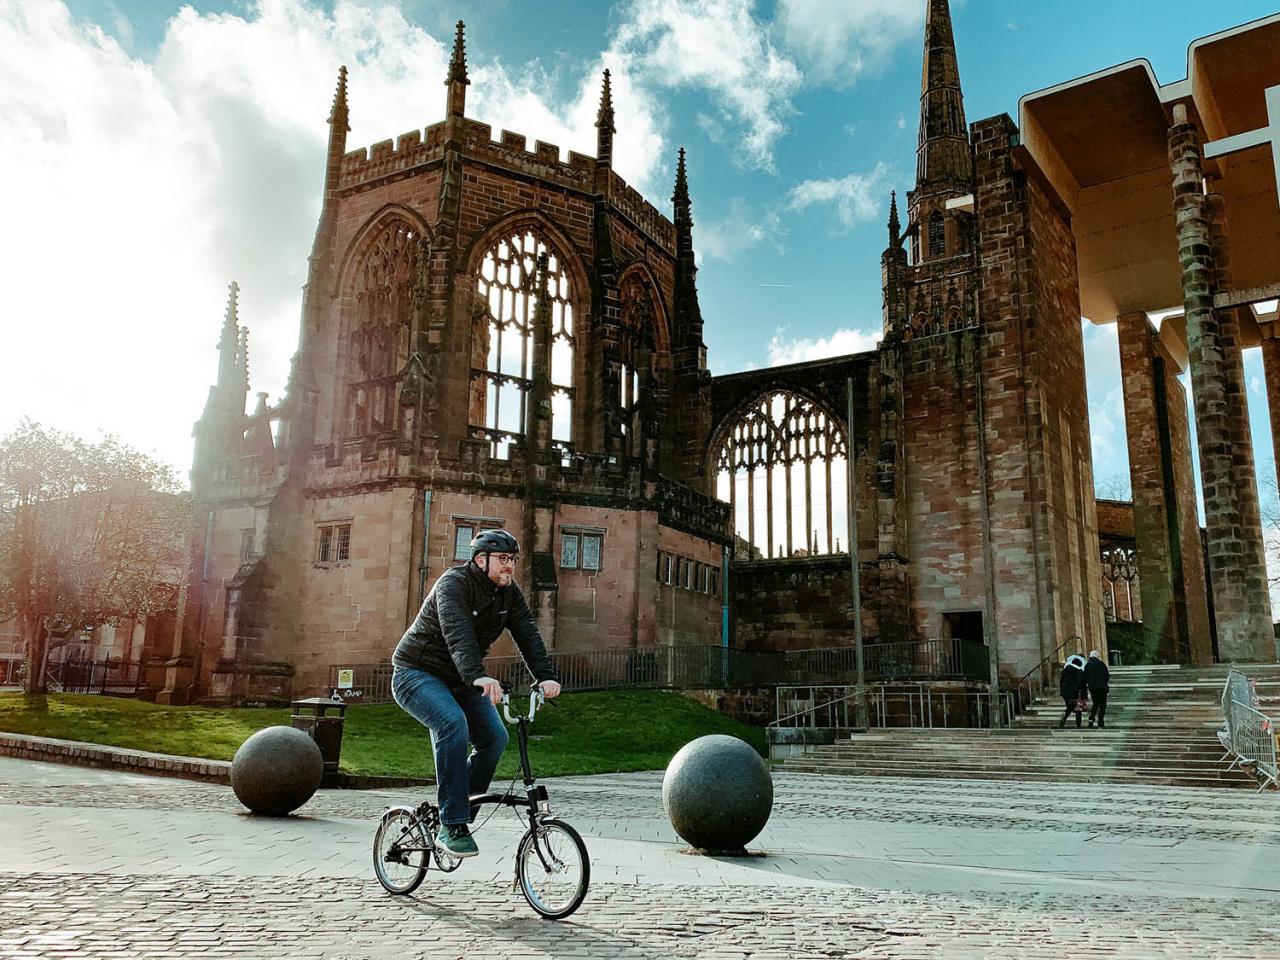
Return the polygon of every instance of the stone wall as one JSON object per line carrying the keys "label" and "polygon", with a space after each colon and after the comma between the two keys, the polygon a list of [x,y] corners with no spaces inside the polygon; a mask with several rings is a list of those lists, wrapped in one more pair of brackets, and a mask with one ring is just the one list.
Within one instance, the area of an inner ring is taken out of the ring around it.
{"label": "stone wall", "polygon": [[731,646],[751,650],[798,650],[852,645],[854,641],[852,614],[852,585],[849,556],[734,563],[730,573],[731,599],[733,614]]}

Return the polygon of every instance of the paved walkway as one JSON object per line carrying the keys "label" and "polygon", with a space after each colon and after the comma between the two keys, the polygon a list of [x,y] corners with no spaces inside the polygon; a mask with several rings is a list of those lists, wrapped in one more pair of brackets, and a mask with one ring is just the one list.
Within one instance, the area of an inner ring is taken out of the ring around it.
{"label": "paved walkway", "polygon": [[554,808],[582,831],[593,857],[593,883],[587,903],[568,923],[539,921],[512,887],[511,851],[522,829],[510,811],[499,811],[477,834],[483,854],[448,877],[434,871],[413,898],[388,897],[371,877],[370,844],[376,819],[385,806],[421,799],[415,791],[322,791],[295,817],[277,820],[249,816],[224,786],[0,758],[0,957],[300,956],[313,957],[957,957],[1280,957],[1280,801],[1270,795],[1088,784],[1055,785],[777,774],[775,814],[749,859],[714,859],[690,855],[662,817],[659,773],[548,780]]}

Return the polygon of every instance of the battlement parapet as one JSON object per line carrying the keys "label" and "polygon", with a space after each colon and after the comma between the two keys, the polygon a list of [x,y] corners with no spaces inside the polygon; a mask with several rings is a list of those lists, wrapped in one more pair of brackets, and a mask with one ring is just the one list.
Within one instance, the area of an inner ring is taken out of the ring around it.
{"label": "battlement parapet", "polygon": [[368,148],[362,148],[346,153],[342,160],[338,186],[342,188],[354,186],[364,183],[441,158],[443,154],[443,124],[427,128],[425,138],[422,131],[415,130],[404,133],[394,140],[389,139],[377,142]]}
{"label": "battlement parapet", "polygon": [[527,137],[521,133],[503,130],[498,140],[493,139],[491,125],[468,120],[463,125],[462,136],[464,151],[469,157],[527,174],[536,178],[555,182],[577,190],[590,191],[596,162],[594,158],[570,151],[567,162],[561,160],[561,152],[558,145],[536,141],[533,150],[529,151]]}
{"label": "battlement parapet", "polygon": [[[466,157],[589,194],[595,190],[596,158],[572,151],[562,161],[560,146],[536,140],[531,151],[528,147],[528,137],[518,132],[502,130],[495,141],[491,125],[463,118],[460,128],[461,149]],[[342,159],[339,188],[354,187],[443,158],[448,126],[442,122],[346,153]],[[663,249],[674,256],[676,243],[674,224],[622,178],[610,171],[611,206]]]}
{"label": "battlement parapet", "polygon": [[671,221],[661,213],[636,190],[628,185],[622,177],[611,171],[610,176],[610,194],[612,206],[623,215],[629,219],[651,239],[674,256],[676,247],[675,227]]}

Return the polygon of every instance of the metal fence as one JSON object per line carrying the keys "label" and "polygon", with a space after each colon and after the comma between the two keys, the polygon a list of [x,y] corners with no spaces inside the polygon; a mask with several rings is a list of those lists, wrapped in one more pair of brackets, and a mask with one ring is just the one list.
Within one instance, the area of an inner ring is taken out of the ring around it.
{"label": "metal fence", "polygon": [[1280,782],[1280,766],[1277,761],[1277,722],[1260,710],[1254,681],[1238,671],[1230,670],[1224,687],[1221,702],[1226,726],[1217,734],[1226,752],[1221,760],[1232,759],[1229,769],[1240,768],[1253,773],[1260,781],[1259,791]]}
{"label": "metal fence", "polygon": [[50,688],[61,692],[121,696],[135,696],[144,684],[143,664],[113,660],[97,661],[72,659],[48,664],[46,673]]}
{"label": "metal fence", "polygon": [[[612,650],[551,653],[551,658],[567,691],[622,689],[722,689],[847,683],[856,679],[856,648],[851,646],[791,651],[755,651],[717,646],[669,646]],[[987,646],[971,641],[948,639],[886,644],[869,644],[864,647],[865,677],[876,680],[940,679],[983,680],[988,676]],[[391,663],[331,667],[331,687],[348,701],[383,702],[390,700]],[[490,657],[484,662],[489,675],[511,683],[518,690],[527,688],[531,678],[521,657]],[[349,687],[339,687],[340,672],[349,669]]]}
{"label": "metal fence", "polygon": [[[948,690],[924,684],[870,684],[866,687],[868,724],[872,727],[912,727],[917,728],[990,727],[992,709],[999,710],[999,725],[1010,724],[1014,709],[1014,696],[1009,692],[1001,692],[994,697],[987,691]],[[777,719],[769,726],[789,728],[809,727],[814,728],[851,729],[857,726],[857,688],[847,685],[811,686],[779,687],[777,699]]]}

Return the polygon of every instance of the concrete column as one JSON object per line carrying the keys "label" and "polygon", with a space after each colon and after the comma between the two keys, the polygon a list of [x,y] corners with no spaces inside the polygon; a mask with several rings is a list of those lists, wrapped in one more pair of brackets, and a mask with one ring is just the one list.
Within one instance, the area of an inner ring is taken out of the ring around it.
{"label": "concrete column", "polygon": [[1231,385],[1231,349],[1239,350],[1229,331],[1224,339],[1220,316],[1212,309],[1217,269],[1208,204],[1203,191],[1202,159],[1197,129],[1188,119],[1185,105],[1174,106],[1174,123],[1167,132],[1188,339],[1191,376],[1207,528],[1207,548],[1221,660],[1234,661],[1273,661],[1275,654],[1260,523],[1250,522],[1257,515],[1255,483],[1240,483],[1234,460],[1251,449],[1247,418]]}
{"label": "concrete column", "polygon": [[1185,393],[1177,379],[1178,369],[1145,314],[1136,312],[1117,319],[1133,501],[1141,606],[1151,660],[1162,663],[1212,663],[1208,608],[1193,477]]}

